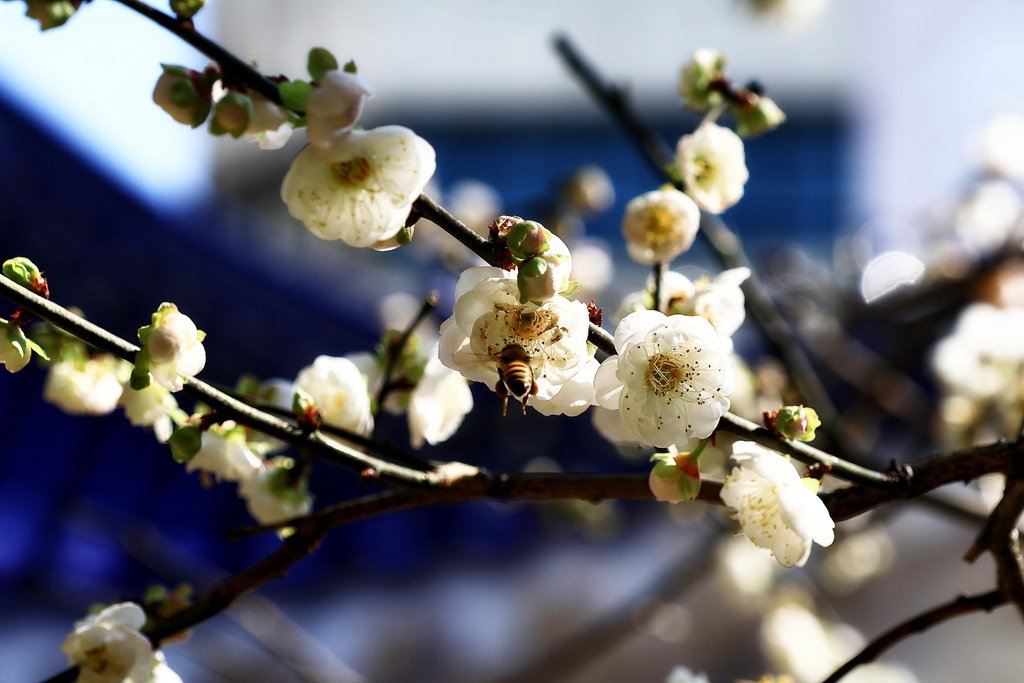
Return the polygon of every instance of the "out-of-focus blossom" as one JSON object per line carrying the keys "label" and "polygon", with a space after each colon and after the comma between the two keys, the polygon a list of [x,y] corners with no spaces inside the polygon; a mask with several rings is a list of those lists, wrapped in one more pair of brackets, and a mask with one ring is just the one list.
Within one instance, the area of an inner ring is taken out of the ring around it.
{"label": "out-of-focus blossom", "polygon": [[705,122],[694,133],[681,137],[677,145],[675,160],[688,194],[702,209],[715,214],[720,214],[738,202],[743,195],[745,184],[749,176],[745,161],[744,145],[739,136],[731,130],[710,122]]}
{"label": "out-of-focus blossom", "polygon": [[1024,181],[1024,114],[1007,112],[999,115],[990,120],[978,133],[974,139],[973,150],[976,161],[983,170],[1019,182]]}
{"label": "out-of-focus blossom", "polygon": [[411,393],[409,400],[408,417],[411,443],[414,448],[421,448],[425,442],[434,445],[445,441],[453,435],[473,406],[472,394],[464,377],[458,372],[444,366],[436,356],[436,351],[427,363],[422,377]]}
{"label": "out-of-focus blossom", "polygon": [[310,146],[326,151],[351,132],[362,111],[365,100],[375,95],[375,89],[368,81],[357,74],[335,69],[326,72],[318,84],[309,94],[306,105],[307,133]]}
{"label": "out-of-focus blossom", "polygon": [[695,239],[700,223],[700,214],[698,206],[690,197],[676,189],[670,187],[641,194],[627,204],[622,224],[622,230],[630,257],[639,263],[652,264],[670,260],[689,249]]}
{"label": "out-of-focus blossom", "polygon": [[291,461],[285,458],[277,458],[278,462],[250,477],[241,481],[238,490],[239,496],[243,498],[252,517],[261,524],[274,524],[309,513],[312,508],[312,498],[307,490],[305,480],[292,481]]}
{"label": "out-of-focus blossom", "polygon": [[131,368],[125,361],[108,354],[88,358],[79,358],[55,361],[50,367],[43,389],[44,398],[68,413],[74,415],[103,415],[111,413],[116,407],[122,394],[122,383],[130,376]]}
{"label": "out-of-focus blossom", "polygon": [[75,623],[74,629],[63,641],[61,649],[67,656],[70,665],[79,667],[78,682],[83,683],[145,683],[149,680],[153,651],[151,644],[140,632],[146,621],[145,613],[139,605],[129,602],[109,606],[97,613]]}
{"label": "out-of-focus blossom", "polygon": [[261,471],[262,461],[247,445],[244,430],[230,421],[221,425],[211,427],[202,433],[200,450],[188,462],[186,467],[187,471],[201,470],[209,473],[218,479],[226,481],[241,482],[257,475]]}
{"label": "out-of-focus blossom", "polygon": [[701,48],[694,52],[681,71],[678,87],[679,93],[686,105],[697,112],[705,111],[722,101],[722,95],[720,91],[715,90],[710,87],[713,82],[723,77],[725,58],[721,52],[713,49]]}
{"label": "out-of-focus blossom", "polygon": [[967,243],[983,251],[993,251],[1004,245],[1010,238],[1017,227],[1024,204],[1018,191],[1012,184],[1000,179],[992,179],[979,184],[959,208],[956,213],[955,224],[956,233]]}

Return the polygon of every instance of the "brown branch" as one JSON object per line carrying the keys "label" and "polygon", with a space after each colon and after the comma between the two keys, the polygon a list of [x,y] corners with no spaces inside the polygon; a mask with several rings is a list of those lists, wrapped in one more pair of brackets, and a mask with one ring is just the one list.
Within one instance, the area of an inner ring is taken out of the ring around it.
{"label": "brown branch", "polygon": [[174,34],[191,46],[217,63],[226,83],[241,83],[271,101],[279,105],[283,104],[276,84],[268,79],[261,73],[213,41],[198,33],[190,20],[183,20],[161,12],[138,0],[113,0],[150,20]]}
{"label": "brown branch", "polygon": [[[327,438],[319,432],[307,432],[280,418],[254,408],[195,378],[189,378],[182,389],[183,393],[203,402],[215,410],[223,419],[230,419],[302,449],[308,449],[325,459],[356,471],[370,472],[375,479],[380,479],[386,483],[398,483],[411,486],[433,486],[440,482],[435,473],[421,471],[392,463],[359,450],[339,441]],[[64,308],[21,287],[8,278],[0,276],[0,295],[80,339],[96,349],[113,354],[130,363],[134,363],[137,346],[107,331]]]}
{"label": "brown branch", "polygon": [[887,502],[917,497],[942,486],[959,481],[968,481],[989,473],[1005,473],[1009,471],[1015,460],[1024,457],[1024,439],[1010,442],[1001,442],[933,455],[904,465],[900,469],[896,476],[901,476],[901,485],[886,488],[859,486],[853,486],[821,494],[834,520],[848,519]]}
{"label": "brown branch", "polygon": [[1002,497],[992,512],[972,546],[965,555],[965,561],[974,562],[984,550],[990,552],[994,558],[997,570],[997,585],[1002,596],[1017,607],[1018,611],[1024,616],[1024,558],[1022,558],[1020,536],[1017,523],[1024,508],[1024,468],[1015,462],[1007,478],[1007,483]]}
{"label": "brown branch", "polygon": [[959,596],[951,602],[938,606],[920,614],[880,635],[866,646],[863,650],[832,673],[823,683],[836,683],[858,666],[873,661],[884,652],[907,637],[923,632],[949,619],[979,611],[989,612],[1005,603],[1005,599],[998,590],[974,596]]}

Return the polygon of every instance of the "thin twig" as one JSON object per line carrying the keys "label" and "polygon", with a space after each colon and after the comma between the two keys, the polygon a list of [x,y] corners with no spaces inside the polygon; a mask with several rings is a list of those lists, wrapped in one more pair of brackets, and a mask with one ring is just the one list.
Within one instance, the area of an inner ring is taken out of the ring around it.
{"label": "thin twig", "polygon": [[[437,291],[433,291],[428,294],[416,315],[401,333],[397,340],[387,348],[383,349],[386,359],[385,367],[381,379],[381,385],[376,397],[375,416],[376,418],[382,410],[389,393],[396,388],[392,382],[393,375],[399,359],[404,352],[405,348],[416,329],[427,316],[436,309],[439,295]],[[379,423],[375,422],[374,437],[377,437],[377,427]]]}
{"label": "thin twig", "polygon": [[[275,416],[254,408],[195,378],[188,378],[182,392],[203,402],[223,416],[300,448],[310,449],[322,458],[360,472],[369,472],[374,479],[380,479],[386,483],[398,483],[414,486],[430,486],[438,484],[435,473],[421,471],[398,465],[358,450],[344,443],[327,438],[319,432],[307,432]],[[21,287],[8,278],[0,276],[0,295],[80,339],[96,349],[110,353],[134,364],[137,346],[107,331],[64,308]]]}
{"label": "thin twig", "polygon": [[[496,683],[524,683],[542,680],[560,680],[585,665],[594,664],[603,656],[607,655],[615,645],[635,632],[637,606],[646,603],[662,603],[679,600],[689,590],[695,588],[714,566],[714,552],[694,552],[691,548],[659,573],[649,585],[636,595],[630,598],[540,654],[532,657],[513,671],[497,679]],[[714,534],[694,545],[700,548],[710,548],[714,539],[721,530],[720,525]]]}
{"label": "thin twig", "polygon": [[1005,598],[995,589],[994,591],[974,596],[959,596],[951,602],[943,604],[922,613],[882,634],[869,643],[863,650],[832,673],[823,683],[837,683],[859,665],[873,661],[884,652],[907,637],[923,632],[949,619],[979,611],[989,612],[1005,603]]}
{"label": "thin twig", "polygon": [[183,21],[170,15],[165,14],[146,4],[137,0],[112,0],[138,13],[171,32],[218,64],[225,80],[229,83],[241,83],[276,104],[282,104],[277,85],[264,76],[260,72],[225,49],[196,31],[190,20]]}

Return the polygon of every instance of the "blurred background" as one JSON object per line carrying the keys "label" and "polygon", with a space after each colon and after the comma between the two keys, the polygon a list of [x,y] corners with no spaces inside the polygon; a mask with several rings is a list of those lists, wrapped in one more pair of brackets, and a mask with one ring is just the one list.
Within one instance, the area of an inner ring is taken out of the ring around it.
{"label": "blurred background", "polygon": [[[626,139],[588,99],[551,49],[552,36],[563,32],[611,79],[628,87],[640,110],[671,144],[699,122],[681,108],[675,89],[680,67],[695,48],[714,47],[728,54],[728,73],[740,83],[757,79],[790,118],[784,126],[746,145],[750,178],[743,201],[725,215],[776,293],[825,271],[830,286],[855,292],[865,265],[895,248],[912,260],[926,258],[934,217],[973,181],[971,142],[987,120],[1018,107],[1024,6],[1011,0],[970,3],[936,0],[787,3],[790,13],[756,13],[745,2],[647,1],[624,6],[608,2],[431,3],[216,0],[199,14],[196,26],[269,74],[303,75],[308,47],[324,45],[377,86],[362,123],[407,125],[435,146],[439,165],[432,193],[448,207],[551,218],[564,182],[583,167],[601,168],[615,187],[611,202],[565,228],[595,249],[583,262],[601,270],[608,255],[615,272],[594,296],[608,312],[647,278],[646,268],[627,262],[618,227],[626,201],[660,183]],[[417,301],[436,288],[442,319],[450,310],[459,255],[426,225],[409,248],[383,254],[318,240],[288,215],[278,196],[281,179],[305,135],[274,152],[180,127],[150,101],[161,62],[201,69],[208,61],[166,32],[113,2],[94,0],[62,27],[42,34],[19,2],[0,2],[0,239],[4,258],[27,255],[46,271],[54,299],[127,338],[165,300],[173,301],[208,333],[206,379],[231,386],[242,373],[291,378],[318,355],[371,350],[381,335],[380,298],[399,291]],[[757,602],[728,587],[728,523],[720,510],[649,505],[497,505],[478,503],[380,517],[335,531],[318,551],[280,580],[199,629],[188,643],[166,649],[169,662],[187,681],[277,680],[286,681],[662,681],[677,663],[707,672],[713,682],[756,677],[777,663],[759,647]],[[204,489],[145,431],[131,428],[121,416],[71,418],[41,400],[43,368],[0,377],[0,653],[6,681],[37,680],[66,666],[59,642],[90,604],[139,597],[150,584],[192,582],[198,590],[266,555],[276,538],[228,542],[223,532],[249,520],[231,485]],[[969,568],[958,560],[976,531],[969,525],[907,506],[884,517],[887,534],[850,524],[839,533],[864,542],[832,564],[876,569],[816,597],[830,621],[848,623],[868,636],[957,594],[989,588],[995,573],[985,558]],[[425,453],[498,468],[551,467],[585,471],[646,471],[644,459],[626,459],[579,418],[498,417],[494,395],[475,386],[476,410],[450,442]],[[899,646],[891,655],[925,681],[964,681],[958,662],[969,662],[975,680],[1015,681],[1024,667],[1016,618],[1004,611],[958,620]],[[879,462],[930,452],[919,432],[880,425],[871,436]],[[319,506],[367,492],[350,473],[317,466],[311,485]],[[823,555],[806,569],[774,577],[796,595],[836,570]],[[691,275],[715,270],[710,256],[698,247],[675,265]],[[738,339],[738,350],[752,361],[764,351],[749,321]],[[389,422],[393,441],[407,444],[404,422]],[[917,377],[925,406],[934,404],[926,377]],[[739,561],[752,572],[763,557]]]}

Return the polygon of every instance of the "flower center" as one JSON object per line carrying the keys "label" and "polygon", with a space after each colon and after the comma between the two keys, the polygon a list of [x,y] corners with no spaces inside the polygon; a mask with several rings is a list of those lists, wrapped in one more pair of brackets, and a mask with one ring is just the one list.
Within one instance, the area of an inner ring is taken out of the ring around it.
{"label": "flower center", "polygon": [[678,355],[672,354],[658,353],[650,358],[645,377],[646,384],[652,392],[660,396],[678,392],[683,384],[689,380],[691,376],[690,368],[681,359]]}
{"label": "flower center", "polygon": [[676,239],[678,221],[675,215],[667,206],[653,206],[646,213],[644,224],[644,240],[652,246],[657,246]]}
{"label": "flower center", "polygon": [[365,157],[359,156],[348,160],[335,163],[331,165],[331,172],[337,182],[347,188],[351,188],[361,186],[372,174],[372,168],[370,160]]}
{"label": "flower center", "polygon": [[703,157],[698,157],[693,160],[694,174],[694,179],[696,184],[701,187],[706,188],[713,184],[715,179],[715,166]]}

